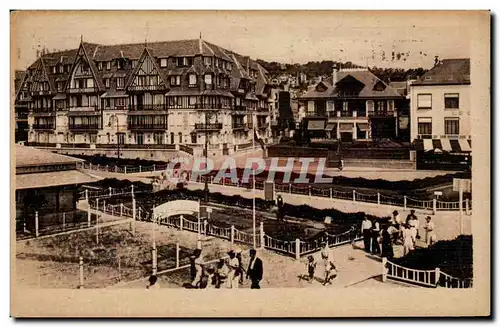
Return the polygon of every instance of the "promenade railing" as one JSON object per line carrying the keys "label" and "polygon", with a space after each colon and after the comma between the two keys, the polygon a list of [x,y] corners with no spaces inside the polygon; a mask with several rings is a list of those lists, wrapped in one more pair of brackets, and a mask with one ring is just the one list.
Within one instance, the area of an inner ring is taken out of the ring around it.
{"label": "promenade railing", "polygon": [[419,286],[436,288],[434,287],[457,288],[472,288],[472,279],[460,279],[452,276],[441,271],[439,267],[432,270],[422,270],[407,268],[389,261],[385,258],[382,258],[382,281],[385,282],[390,279]]}

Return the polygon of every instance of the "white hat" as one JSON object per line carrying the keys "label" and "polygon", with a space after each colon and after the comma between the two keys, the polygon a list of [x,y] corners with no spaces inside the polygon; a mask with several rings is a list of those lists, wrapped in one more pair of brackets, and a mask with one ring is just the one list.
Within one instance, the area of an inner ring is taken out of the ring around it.
{"label": "white hat", "polygon": [[236,248],[234,251],[236,254],[243,252],[242,251],[240,248]]}

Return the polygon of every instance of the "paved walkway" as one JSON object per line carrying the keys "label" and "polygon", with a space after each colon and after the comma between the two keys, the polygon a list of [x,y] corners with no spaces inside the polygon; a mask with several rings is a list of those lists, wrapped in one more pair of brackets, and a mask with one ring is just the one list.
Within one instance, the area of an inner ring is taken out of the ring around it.
{"label": "paved walkway", "polygon": [[[383,205],[378,206],[374,203],[356,202],[346,200],[315,197],[311,197],[304,195],[280,193],[286,203],[297,205],[308,205],[320,209],[325,209],[334,208],[345,213],[365,212],[365,213],[382,217],[391,215],[394,210],[398,210],[404,217],[409,214],[409,210],[405,213],[402,207]],[[428,210],[421,210],[417,209],[416,213],[420,220],[420,235],[425,236],[423,228],[425,221],[425,216],[430,215],[436,226],[436,233],[439,240],[455,239],[460,233],[460,216],[458,211],[438,211],[435,216]],[[218,192],[228,195],[239,195],[246,198],[252,198],[252,190],[228,186],[209,184],[210,192]],[[110,178],[125,179],[147,183],[152,181],[148,178],[127,174],[113,173],[97,171],[92,171],[91,173],[101,177]],[[463,234],[472,234],[471,225],[472,215],[463,214],[462,218],[463,230]],[[191,183],[186,187],[192,190],[204,188],[202,183]],[[256,197],[264,198],[264,192],[261,190],[255,190]]]}

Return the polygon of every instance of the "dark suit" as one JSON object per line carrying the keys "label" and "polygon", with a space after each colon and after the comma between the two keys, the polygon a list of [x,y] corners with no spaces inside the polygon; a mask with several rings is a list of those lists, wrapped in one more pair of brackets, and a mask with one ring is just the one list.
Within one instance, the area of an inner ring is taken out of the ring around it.
{"label": "dark suit", "polygon": [[252,265],[253,261],[251,259],[247,272],[247,276],[251,279],[252,283],[251,285],[251,289],[260,289],[259,283],[262,278],[263,274],[263,265],[261,259],[257,257],[254,258],[255,262],[252,270]]}

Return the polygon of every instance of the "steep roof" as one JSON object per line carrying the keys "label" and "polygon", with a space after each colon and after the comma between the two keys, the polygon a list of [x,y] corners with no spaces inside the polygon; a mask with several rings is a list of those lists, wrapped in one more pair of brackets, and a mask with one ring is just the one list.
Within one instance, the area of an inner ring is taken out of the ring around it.
{"label": "steep roof", "polygon": [[[187,68],[175,67],[157,67],[163,77],[170,75],[181,75],[195,71],[202,75],[208,69],[214,72],[228,75],[232,78],[231,83],[231,89],[237,88],[242,77],[257,83],[256,89],[257,93],[261,92],[268,83],[267,72],[254,60],[205,41],[201,39],[181,40],[127,44],[103,45],[86,42],[80,43],[89,61],[89,65],[93,74],[96,78],[97,85],[101,91],[114,91],[117,86],[111,83],[109,88],[105,87],[103,79],[118,76],[115,74],[122,74],[126,81],[129,81],[134,69],[128,68],[115,72],[113,68],[110,72],[106,69],[99,71],[95,62],[107,62],[119,58],[126,58],[130,60],[138,60],[146,48],[148,53],[155,58],[162,58],[182,56],[186,57],[199,55],[216,57],[231,62],[233,67],[231,71],[213,65],[209,68],[202,64],[196,63],[192,66]],[[29,69],[35,68],[39,61],[43,61],[52,91],[55,93],[57,82],[64,81],[68,82],[71,72],[53,73],[49,67],[60,63],[73,66],[76,57],[80,48],[44,54],[41,58],[31,65]],[[251,78],[248,72],[249,68],[258,72],[257,78]]]}
{"label": "steep roof", "polygon": [[[338,91],[339,93],[338,83],[344,80],[353,79],[359,82],[362,87],[357,97],[365,98],[382,97],[380,98],[395,97],[401,97],[397,90],[386,84],[371,72],[368,70],[355,69],[349,70],[340,70],[337,74],[337,81],[334,86],[333,77],[331,76],[319,82],[312,88],[307,91],[301,98],[332,98],[339,97]],[[326,89],[322,92],[317,90],[317,86],[321,84],[325,85]],[[378,90],[374,87],[378,84],[382,84],[384,86],[383,90]]]}
{"label": "steep roof", "polygon": [[464,58],[462,59],[444,59],[440,62],[434,67],[422,76],[415,82],[411,85],[429,85],[452,84],[470,84],[470,58]]}

